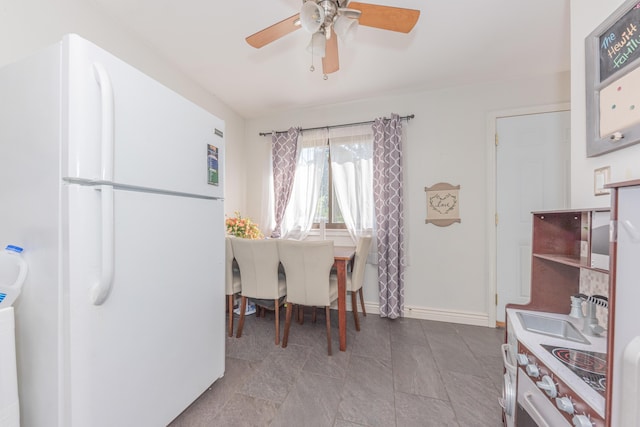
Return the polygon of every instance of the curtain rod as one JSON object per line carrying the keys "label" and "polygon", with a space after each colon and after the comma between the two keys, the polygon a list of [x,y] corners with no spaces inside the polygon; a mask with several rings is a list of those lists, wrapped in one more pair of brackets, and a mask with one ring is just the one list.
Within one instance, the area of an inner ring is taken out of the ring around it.
{"label": "curtain rod", "polygon": [[[322,129],[336,128],[374,123],[374,119],[370,121],[358,122],[352,123],[342,124],[327,126],[322,126],[318,127],[301,129],[301,131],[306,131]],[[271,135],[275,133],[285,133],[289,131],[282,131],[260,132],[258,136],[266,136]],[[401,120],[405,120],[409,121],[415,117],[414,113],[409,115],[398,118]],[[384,118],[387,119],[389,118]]]}

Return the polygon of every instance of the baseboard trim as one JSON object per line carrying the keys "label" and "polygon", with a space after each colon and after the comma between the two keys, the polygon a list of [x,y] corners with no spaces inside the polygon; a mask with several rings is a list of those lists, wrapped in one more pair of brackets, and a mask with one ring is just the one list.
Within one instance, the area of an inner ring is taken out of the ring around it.
{"label": "baseboard trim", "polygon": [[[426,320],[430,320],[470,325],[495,327],[495,325],[489,325],[489,316],[485,313],[469,312],[453,310],[445,310],[404,305],[404,317]],[[379,314],[379,304],[365,302],[366,313]]]}

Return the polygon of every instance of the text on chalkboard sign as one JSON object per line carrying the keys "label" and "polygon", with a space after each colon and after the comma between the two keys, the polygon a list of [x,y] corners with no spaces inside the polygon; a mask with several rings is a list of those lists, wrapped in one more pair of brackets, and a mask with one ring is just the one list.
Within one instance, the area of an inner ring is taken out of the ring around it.
{"label": "text on chalkboard sign", "polygon": [[624,68],[638,58],[640,58],[640,2],[637,3],[617,21],[606,30],[602,34],[599,39],[600,77],[601,82]]}

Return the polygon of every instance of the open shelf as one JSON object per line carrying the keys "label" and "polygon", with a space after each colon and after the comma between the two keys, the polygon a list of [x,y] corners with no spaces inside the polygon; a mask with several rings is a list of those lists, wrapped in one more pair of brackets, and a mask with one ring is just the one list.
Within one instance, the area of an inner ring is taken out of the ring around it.
{"label": "open shelf", "polygon": [[585,259],[581,259],[570,256],[565,255],[553,254],[540,254],[534,253],[533,256],[534,257],[551,261],[570,266],[581,268],[591,268],[587,263]]}
{"label": "open shelf", "polygon": [[529,303],[517,306],[531,310],[568,314],[570,310],[570,297],[579,293],[580,269],[585,269],[603,272],[608,271],[597,268],[592,268],[590,260],[590,241],[593,210],[563,210],[557,211],[533,212],[533,219],[531,289],[531,295]]}

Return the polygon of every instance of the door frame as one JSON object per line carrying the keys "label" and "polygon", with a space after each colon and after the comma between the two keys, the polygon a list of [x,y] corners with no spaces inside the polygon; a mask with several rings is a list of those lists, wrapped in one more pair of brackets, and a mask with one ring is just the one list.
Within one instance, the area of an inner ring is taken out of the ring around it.
{"label": "door frame", "polygon": [[488,327],[496,327],[497,309],[496,301],[497,287],[497,229],[496,225],[497,203],[497,179],[496,142],[497,120],[501,118],[566,111],[571,111],[571,103],[558,103],[538,106],[509,109],[489,112],[487,116],[486,153],[487,174],[486,179],[487,185],[486,240],[487,244],[485,257],[487,268],[487,284],[486,305],[488,309]]}

